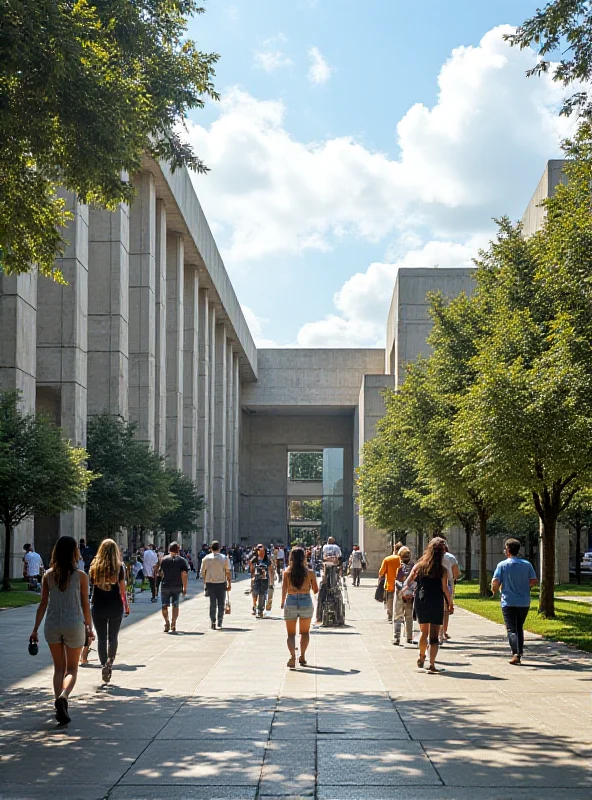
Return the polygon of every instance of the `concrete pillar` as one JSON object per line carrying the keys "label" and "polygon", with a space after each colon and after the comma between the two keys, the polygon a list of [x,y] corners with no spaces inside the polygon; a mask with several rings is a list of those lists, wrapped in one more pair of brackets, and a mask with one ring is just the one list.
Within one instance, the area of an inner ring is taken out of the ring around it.
{"label": "concrete pillar", "polygon": [[209,293],[207,289],[200,289],[199,297],[198,324],[199,328],[198,337],[199,357],[198,374],[198,404],[197,468],[196,481],[199,493],[204,497],[206,505],[201,515],[200,522],[202,541],[208,541],[209,535],[210,510],[207,504],[210,484],[210,385],[210,316]]}
{"label": "concrete pillar", "polygon": [[163,200],[157,198],[156,205],[156,218],[155,303],[155,452],[162,456],[166,453],[166,309],[166,256],[167,244],[166,221],[166,208]]}
{"label": "concrete pillar", "polygon": [[129,316],[129,207],[122,203],[114,213],[96,208],[89,208],[88,375],[88,415],[97,415],[104,411],[126,420],[129,415],[129,363],[128,340]]}
{"label": "concrete pillar", "polygon": [[227,363],[227,336],[225,327],[223,323],[215,326],[215,362],[214,401],[214,483],[213,504],[214,518],[212,535],[222,543],[226,543],[226,530],[227,450],[227,378],[228,374]]}
{"label": "concrete pillar", "polygon": [[206,497],[208,502],[209,518],[209,528],[210,542],[218,536],[215,519],[215,506],[214,502],[215,488],[215,448],[216,408],[216,392],[215,388],[216,378],[216,335],[217,311],[214,305],[210,302],[209,307],[210,314],[209,329],[210,378],[209,389],[210,411],[209,441],[208,445],[209,481]]}
{"label": "concrete pillar", "polygon": [[167,396],[166,409],[167,414],[166,427],[166,461],[173,467],[181,469],[183,462],[183,341],[184,315],[183,311],[184,277],[184,245],[182,235],[170,232],[167,236],[167,288],[166,337],[167,368],[166,373]]}
{"label": "concrete pillar", "polygon": [[[37,273],[33,271],[28,274],[10,277],[0,273],[0,391],[18,390],[21,394],[21,408],[24,413],[34,413],[36,404],[36,339],[37,311]],[[14,530],[11,554],[11,577],[22,576],[22,565],[23,545],[27,542],[34,542],[34,519],[27,519]],[[0,570],[4,568],[4,529],[0,527]]]}
{"label": "concrete pillar", "polygon": [[183,344],[184,348],[183,397],[183,471],[194,483],[197,479],[198,449],[198,382],[199,360],[198,340],[199,286],[197,269],[190,265],[186,265],[184,275],[184,325]]}
{"label": "concrete pillar", "polygon": [[233,389],[234,387],[233,408],[233,483],[232,490],[233,498],[231,520],[232,542],[237,544],[240,542],[239,525],[240,502],[239,487],[240,440],[240,426],[242,417],[241,408],[241,397],[240,366],[238,354],[234,354],[234,359],[233,364],[234,372]]}
{"label": "concrete pillar", "polygon": [[130,269],[129,294],[129,418],[137,424],[136,437],[154,447],[155,441],[155,372],[156,348],[155,303],[156,273],[155,264],[156,242],[156,202],[154,176],[149,172],[143,171],[134,177],[133,181],[136,191],[136,198],[130,210],[130,248],[129,263]]}
{"label": "concrete pillar", "polygon": [[232,344],[227,340],[226,360],[227,372],[227,388],[226,431],[226,512],[225,527],[227,539],[226,543],[232,543],[232,522],[233,500],[234,470],[234,356]]}
{"label": "concrete pillar", "polygon": [[[37,337],[37,409],[49,411],[61,426],[64,436],[76,444],[86,446],[87,406],[88,289],[89,219],[88,207],[79,203],[72,193],[63,191],[63,195],[73,218],[65,232],[67,242],[63,256],[56,261],[67,283],[62,285],[40,276],[38,288]],[[77,538],[85,536],[85,513],[83,507],[60,515],[59,533]]]}

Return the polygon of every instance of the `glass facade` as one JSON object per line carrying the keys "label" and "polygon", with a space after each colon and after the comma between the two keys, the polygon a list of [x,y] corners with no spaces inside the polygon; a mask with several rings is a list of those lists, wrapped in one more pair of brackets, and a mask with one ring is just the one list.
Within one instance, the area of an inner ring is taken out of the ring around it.
{"label": "glass facade", "polygon": [[290,539],[302,541],[312,538],[324,540],[333,535],[338,542],[342,542],[344,534],[344,448],[325,448],[317,451],[288,452],[288,480],[292,483],[304,482],[311,483],[319,482],[319,491],[317,496],[309,496],[311,492],[316,495],[316,490],[308,486],[309,497],[291,497],[288,501],[287,517]]}

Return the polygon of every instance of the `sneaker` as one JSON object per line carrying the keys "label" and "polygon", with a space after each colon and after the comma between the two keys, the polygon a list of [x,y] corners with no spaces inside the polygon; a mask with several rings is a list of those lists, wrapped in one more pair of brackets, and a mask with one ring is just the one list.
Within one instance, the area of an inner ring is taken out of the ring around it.
{"label": "sneaker", "polygon": [[417,644],[412,640],[414,639],[410,638],[408,640],[407,638],[407,643],[410,644]]}
{"label": "sneaker", "polygon": [[218,622],[218,629],[222,629],[223,623],[223,621],[221,620],[219,621]]}
{"label": "sneaker", "polygon": [[211,622],[211,629],[214,630],[216,629],[216,625],[215,622]]}
{"label": "sneaker", "polygon": [[57,721],[60,725],[64,725],[69,723],[71,719],[68,712],[68,701],[66,697],[60,696],[55,701],[55,707],[56,711],[55,716]]}
{"label": "sneaker", "polygon": [[512,665],[520,665],[521,663],[521,656],[517,654],[510,659],[509,663]]}
{"label": "sneaker", "polygon": [[393,645],[398,646],[400,645],[400,640],[398,639],[394,639],[392,643]]}
{"label": "sneaker", "polygon": [[257,612],[257,617],[261,619],[263,619],[263,612],[259,612],[258,614]]}
{"label": "sneaker", "polygon": [[257,613],[256,608],[253,608],[252,611],[252,615],[254,615],[254,617]]}
{"label": "sneaker", "polygon": [[111,678],[112,672],[112,668],[111,666],[108,662],[103,666],[102,671],[102,679],[104,683],[109,683]]}

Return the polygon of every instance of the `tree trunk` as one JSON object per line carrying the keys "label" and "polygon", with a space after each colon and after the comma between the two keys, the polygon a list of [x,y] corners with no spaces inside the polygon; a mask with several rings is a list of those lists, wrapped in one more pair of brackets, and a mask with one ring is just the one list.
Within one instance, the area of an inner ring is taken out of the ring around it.
{"label": "tree trunk", "polygon": [[557,510],[547,508],[543,509],[541,534],[542,538],[541,546],[542,550],[541,587],[539,605],[539,613],[547,618],[555,618],[554,597],[555,573],[555,562],[556,558],[555,551],[556,538]]}
{"label": "tree trunk", "polygon": [[5,541],[4,564],[3,572],[2,589],[6,591],[11,590],[10,579],[10,564],[12,532],[12,527],[9,523],[5,523]]}
{"label": "tree trunk", "polygon": [[576,565],[575,567],[576,581],[578,585],[581,584],[581,534],[583,525],[579,522],[575,527],[575,559]]}
{"label": "tree trunk", "polygon": [[472,577],[472,541],[473,525],[469,522],[464,524],[465,536],[465,578],[470,581]]}
{"label": "tree trunk", "polygon": [[423,555],[424,545],[424,536],[423,531],[418,531],[417,536],[417,558],[419,558]]}
{"label": "tree trunk", "polygon": [[478,511],[479,523],[480,549],[479,580],[479,589],[481,597],[489,597],[491,593],[488,580],[487,571],[487,524],[488,514],[484,511]]}

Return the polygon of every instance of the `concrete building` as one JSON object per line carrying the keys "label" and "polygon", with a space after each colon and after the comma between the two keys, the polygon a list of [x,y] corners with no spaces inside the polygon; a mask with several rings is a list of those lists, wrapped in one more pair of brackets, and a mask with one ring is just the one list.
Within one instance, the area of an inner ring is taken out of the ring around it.
{"label": "concrete building", "polygon": [[[271,349],[257,350],[187,171],[170,172],[167,166],[146,158],[141,173],[132,178],[137,192],[132,208],[123,205],[113,213],[83,206],[72,195],[66,198],[74,217],[66,233],[68,244],[59,264],[68,283],[63,287],[33,273],[13,279],[0,276],[0,389],[19,388],[24,409],[48,411],[71,441],[85,446],[87,420],[103,411],[136,422],[138,436],[194,480],[207,505],[190,547],[215,537],[224,543],[254,543],[334,535],[346,548],[359,541],[373,570],[377,568],[391,541],[356,515],[355,474],[363,444],[375,435],[377,421],[384,415],[383,391],[401,386],[407,363],[428,350],[426,339],[430,329],[427,292],[439,291],[447,297],[473,291],[472,268],[399,269],[388,319],[385,349]],[[84,507],[56,518],[29,520],[18,528],[13,550],[13,573],[19,573],[23,542],[32,540],[45,560],[60,533],[85,537]],[[530,227],[540,224],[538,204],[562,171],[551,161],[526,216]],[[498,557],[497,547],[492,545],[491,564]]]}

